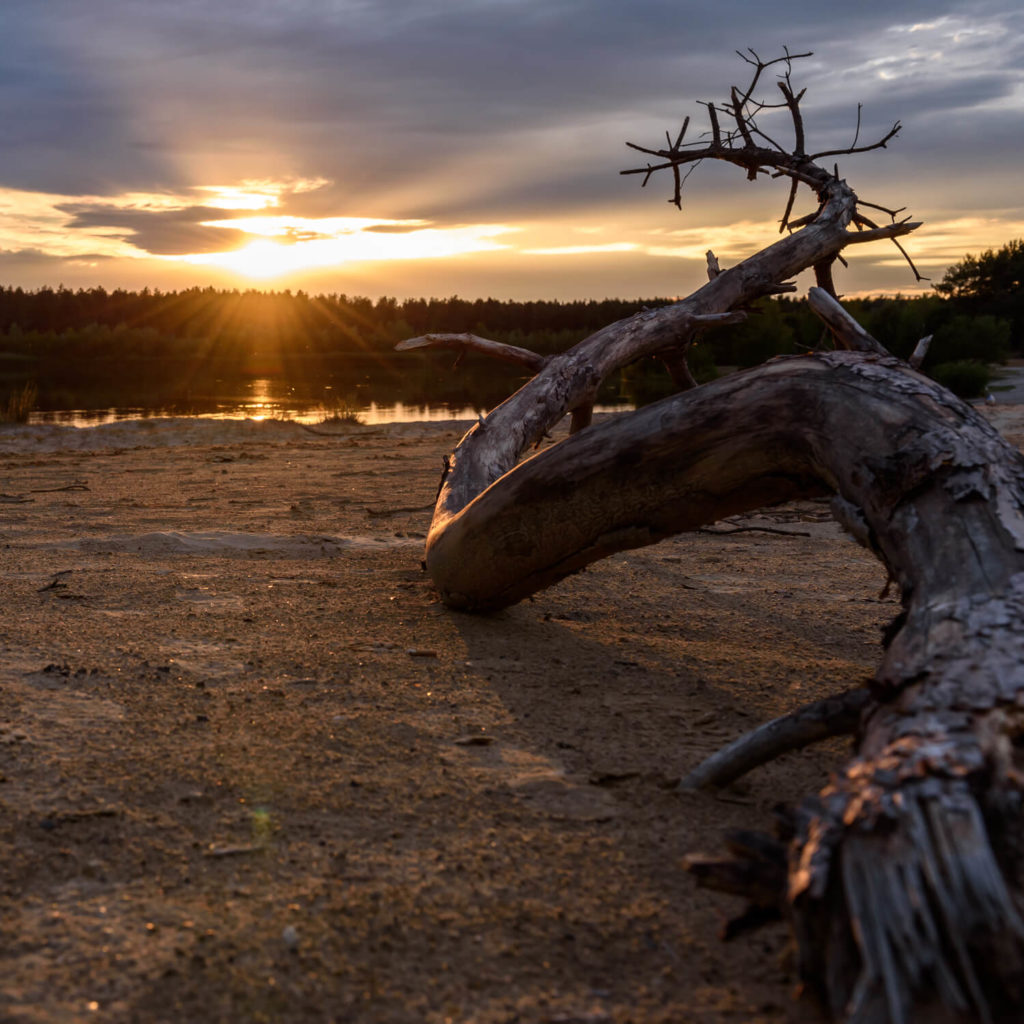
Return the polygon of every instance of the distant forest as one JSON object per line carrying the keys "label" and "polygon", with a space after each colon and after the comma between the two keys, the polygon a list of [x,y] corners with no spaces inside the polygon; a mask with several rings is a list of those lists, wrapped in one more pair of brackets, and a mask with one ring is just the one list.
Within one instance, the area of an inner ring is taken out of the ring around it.
{"label": "distant forest", "polygon": [[[175,292],[5,288],[0,288],[0,395],[31,381],[50,407],[82,402],[83,392],[103,389],[102,402],[127,389],[166,397],[198,394],[220,381],[256,377],[285,378],[312,389],[334,380],[344,389],[386,379],[393,388],[411,390],[405,401],[445,400],[436,391],[451,354],[395,354],[392,347],[401,339],[432,332],[471,332],[547,354],[562,351],[599,328],[641,310],[668,304],[669,298],[587,301],[501,301],[494,299],[372,299],[341,294],[310,296],[303,292],[228,291],[202,287]],[[981,294],[967,272],[981,264],[969,256],[928,296],[844,300],[852,315],[894,353],[906,358],[922,335],[935,335],[925,370],[966,395],[984,389],[989,366],[1019,351],[1022,322],[1019,279],[1008,286],[1012,296]],[[719,367],[752,366],[774,355],[810,351],[829,344],[821,325],[802,299],[762,300],[741,325],[708,331],[691,352],[697,378],[715,377]],[[628,369],[614,386],[620,397],[642,403],[670,390],[653,359],[650,367]],[[468,366],[471,372],[484,375],[494,395],[481,395],[481,402],[498,401],[514,383],[514,370]],[[1002,251],[981,257],[1022,259],[1021,243],[1012,243]]]}

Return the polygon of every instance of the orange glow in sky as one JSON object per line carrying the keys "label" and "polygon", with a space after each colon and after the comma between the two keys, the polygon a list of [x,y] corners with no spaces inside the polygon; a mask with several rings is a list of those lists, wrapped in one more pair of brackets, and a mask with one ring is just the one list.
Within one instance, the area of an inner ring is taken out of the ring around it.
{"label": "orange glow in sky", "polygon": [[[4,6],[4,35],[18,44],[0,48],[0,75],[18,87],[0,92],[4,145],[0,168],[0,282],[25,287],[283,287],[366,295],[531,298],[659,297],[688,293],[705,281],[705,251],[729,266],[776,240],[787,186],[706,160],[686,182],[681,213],[668,205],[669,177],[620,177],[646,160],[623,143],[660,146],[691,115],[690,142],[707,136],[707,99],[724,100],[750,73],[733,48],[752,44],[763,56],[777,56],[780,28],[793,51],[812,54],[794,65],[810,151],[833,151],[882,137],[897,118],[905,129],[882,150],[842,160],[841,173],[865,200],[905,212],[924,225],[904,242],[921,272],[936,281],[961,258],[1024,236],[1024,135],[1019,40],[1024,37],[1024,10],[1009,1],[832,5],[826,27],[795,6],[745,5],[742,40],[733,40],[735,13],[727,4],[702,9],[699,27],[659,0],[589,0],[585,25],[575,5],[538,0],[372,3],[339,0],[298,6],[223,0],[215,4],[91,0],[90,5],[63,4],[59,19],[45,5],[24,0]],[[924,292],[893,246],[883,243],[856,247],[837,284],[847,294]],[[794,141],[786,110],[765,110],[764,128],[785,147]],[[811,213],[815,197],[804,190],[796,214]],[[766,99],[778,100],[773,81],[765,79]]]}

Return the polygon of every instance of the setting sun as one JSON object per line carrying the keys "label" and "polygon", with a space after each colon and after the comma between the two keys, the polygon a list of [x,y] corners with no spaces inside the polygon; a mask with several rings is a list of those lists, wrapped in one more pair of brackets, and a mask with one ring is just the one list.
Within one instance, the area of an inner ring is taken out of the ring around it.
{"label": "setting sun", "polygon": [[216,266],[248,277],[271,278],[311,269],[358,262],[433,259],[509,248],[495,237],[515,231],[511,226],[496,224],[474,224],[440,228],[421,220],[395,220],[347,217],[308,218],[289,216],[254,216],[201,222],[201,227],[241,232],[255,239],[235,250],[188,254],[166,257],[195,265]]}
{"label": "setting sun", "polygon": [[233,252],[183,257],[185,262],[201,264],[214,264],[251,278],[269,278],[283,274],[295,269],[288,246],[268,241],[255,241]]}

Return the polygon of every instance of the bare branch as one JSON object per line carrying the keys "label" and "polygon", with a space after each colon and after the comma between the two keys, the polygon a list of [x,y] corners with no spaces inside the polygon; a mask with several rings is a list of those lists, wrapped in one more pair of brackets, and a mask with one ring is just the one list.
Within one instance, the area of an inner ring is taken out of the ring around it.
{"label": "bare branch", "polygon": [[833,265],[837,257],[833,255],[825,259],[819,261],[814,264],[813,269],[818,288],[833,298],[837,298],[837,293],[832,272]]}
{"label": "bare branch", "polygon": [[788,199],[780,224],[779,233],[783,233],[788,225],[788,220],[793,208],[797,195],[799,187],[799,181],[794,178],[791,183],[790,193]]}
{"label": "bare branch", "polygon": [[805,151],[804,127],[798,101],[803,97],[803,92],[796,96],[786,81],[780,81],[776,84],[781,90],[792,117],[794,128],[794,156],[801,156]]}
{"label": "bare branch", "polygon": [[780,153],[786,153],[785,148],[774,139],[757,126],[755,122],[751,121],[751,130],[752,134],[756,135],[763,139],[776,151]]}
{"label": "bare branch", "polygon": [[706,758],[679,783],[679,789],[704,789],[724,786],[750,771],[782,754],[834,736],[853,733],[862,713],[871,700],[869,691],[863,687],[830,696],[802,706],[778,718],[762,724]]}
{"label": "bare branch", "polygon": [[859,140],[861,125],[862,111],[863,107],[862,103],[857,103],[857,115],[855,132],[853,141],[850,148],[855,149]]}
{"label": "bare branch", "polygon": [[902,129],[901,123],[897,120],[884,137],[873,143],[855,148],[847,148],[823,151],[812,154],[810,159],[816,161],[825,157],[837,155],[847,155],[872,151],[879,148],[886,148],[888,142],[892,140]]}
{"label": "bare branch", "polygon": [[869,202],[862,200],[858,200],[858,205],[861,207],[865,207],[879,210],[889,215],[891,219],[895,220],[900,213],[904,212],[906,208],[902,207],[894,210]]}
{"label": "bare branch", "polygon": [[[625,145],[630,148],[649,155],[654,155],[664,157],[668,155],[667,151],[649,148],[626,140]],[[624,171],[619,173],[638,173],[634,170],[628,172]]]}
{"label": "bare branch", "polygon": [[546,365],[549,358],[526,349],[487,339],[468,333],[462,334],[430,334],[401,341],[394,346],[397,351],[407,351],[416,349],[435,348],[454,349],[462,353],[468,350],[476,351],[502,361],[526,367],[536,373]]}
{"label": "bare branch", "polygon": [[821,206],[819,209],[812,213],[805,216],[789,222],[788,227],[793,230],[812,224],[817,220],[822,211]]}
{"label": "bare branch", "polygon": [[684,120],[676,141],[670,148],[674,151],[679,151],[682,144],[690,122],[689,115]]}
{"label": "bare branch", "polygon": [[920,227],[923,222],[905,221],[872,229],[847,233],[847,244],[862,244],[884,239],[894,239],[898,236],[908,234]]}
{"label": "bare branch", "polygon": [[892,239],[893,243],[903,256],[905,260],[914,274],[917,281],[929,281],[930,279],[921,275],[909,254],[900,242],[894,236]]}
{"label": "bare branch", "polygon": [[[898,120],[883,137],[870,144],[860,145],[862,109],[859,105],[853,145],[846,149],[821,151],[809,157],[806,153],[805,129],[800,104],[805,90],[796,91],[791,84],[792,61],[811,54],[784,55],[771,61],[763,61],[752,48],[745,53],[737,51],[742,60],[754,69],[747,87],[730,86],[728,101],[721,108],[713,102],[704,102],[709,117],[711,142],[706,144],[684,142],[689,123],[688,118],[674,142],[666,132],[666,148],[651,148],[628,142],[630,148],[657,158],[659,162],[624,170],[621,174],[642,174],[644,187],[656,171],[671,170],[673,182],[670,202],[681,209],[683,189],[694,166],[704,159],[715,159],[730,163],[743,169],[749,181],[762,173],[791,178],[791,183],[780,225],[780,233],[813,223],[820,214],[822,195],[829,182],[840,180],[838,166],[828,170],[816,162],[825,157],[867,152],[884,146],[902,129]],[[757,119],[761,112],[782,107],[789,109],[794,131],[793,149],[789,152],[759,126]],[[778,63],[785,64],[785,72],[776,83],[783,97],[783,103],[770,104],[754,96],[764,71]],[[810,187],[819,198],[819,212],[791,221],[801,182]],[[893,239],[912,227],[880,229],[871,224],[871,232],[862,232],[856,240],[863,242],[884,238]],[[834,291],[830,269],[822,265],[819,275],[819,285]],[[736,128],[724,134],[719,121],[719,111],[731,118]],[[900,247],[917,279],[924,280],[904,250]],[[685,174],[680,171],[684,164],[693,165]],[[897,212],[875,207],[885,210],[895,219]],[[830,260],[842,257],[832,253]]]}
{"label": "bare branch", "polygon": [[713,102],[708,102],[706,105],[708,109],[712,135],[712,147],[716,149],[721,146],[721,130],[718,120],[716,107]]}
{"label": "bare branch", "polygon": [[[790,68],[793,60],[807,58],[813,56],[813,51],[797,54],[789,54],[788,49],[785,49],[785,55],[766,62],[761,59],[752,48],[748,48],[749,53],[754,57],[753,61],[740,51],[735,51],[745,62],[755,67],[755,72],[742,101],[744,106],[750,99],[757,86],[760,76],[763,71],[780,63],[786,63]],[[788,79],[789,70],[785,75]]]}
{"label": "bare branch", "polygon": [[737,88],[733,86],[731,91],[732,103],[731,112],[736,122],[739,133],[741,134],[747,147],[751,149],[755,148],[749,125],[743,109],[746,99],[741,100]]}

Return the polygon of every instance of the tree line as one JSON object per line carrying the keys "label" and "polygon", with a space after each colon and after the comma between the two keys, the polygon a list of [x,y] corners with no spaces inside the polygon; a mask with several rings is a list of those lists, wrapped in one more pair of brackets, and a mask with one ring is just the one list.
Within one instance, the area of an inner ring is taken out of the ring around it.
{"label": "tree line", "polygon": [[[208,287],[178,291],[0,287],[0,372],[7,384],[32,378],[42,387],[97,378],[161,379],[200,366],[210,375],[289,375],[309,378],[339,365],[410,367],[410,357],[397,357],[391,352],[396,341],[420,334],[469,331],[546,354],[559,353],[610,322],[674,301],[668,297],[577,301],[440,298],[396,300],[335,294],[312,296],[302,291],[221,290]],[[906,357],[923,335],[935,336],[924,369],[961,393],[978,393],[988,382],[988,366],[1020,352],[1024,330],[1024,242],[1014,240],[999,250],[964,258],[925,296],[852,299],[844,304],[865,328],[896,354]],[[756,365],[772,355],[808,351],[829,345],[820,323],[803,300],[784,297],[759,302],[742,325],[708,332],[692,353],[697,378],[715,375],[718,367]],[[642,367],[625,376],[640,401],[668,386],[655,370]]]}

